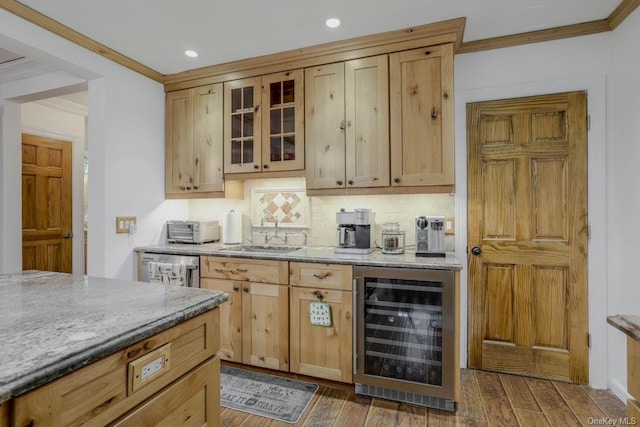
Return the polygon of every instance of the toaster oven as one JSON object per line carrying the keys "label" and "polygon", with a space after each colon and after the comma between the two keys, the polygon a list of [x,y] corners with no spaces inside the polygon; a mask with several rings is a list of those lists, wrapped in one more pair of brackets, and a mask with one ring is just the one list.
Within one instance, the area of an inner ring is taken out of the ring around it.
{"label": "toaster oven", "polygon": [[186,243],[199,244],[218,241],[220,237],[219,225],[218,221],[210,220],[189,220],[185,221],[175,220],[167,221],[167,243]]}

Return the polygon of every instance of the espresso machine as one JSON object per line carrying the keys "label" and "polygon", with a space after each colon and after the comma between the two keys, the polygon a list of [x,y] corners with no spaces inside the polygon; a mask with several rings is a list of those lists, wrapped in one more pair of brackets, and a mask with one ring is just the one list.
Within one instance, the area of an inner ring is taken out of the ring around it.
{"label": "espresso machine", "polygon": [[444,239],[445,235],[444,228],[444,224],[445,218],[441,216],[419,216],[415,218],[416,248],[415,255],[425,257],[445,257],[444,246]]}
{"label": "espresso machine", "polygon": [[369,209],[356,209],[352,212],[348,212],[342,209],[336,215],[338,241],[338,245],[335,249],[335,253],[367,254],[372,252],[374,249],[373,227],[375,214]]}

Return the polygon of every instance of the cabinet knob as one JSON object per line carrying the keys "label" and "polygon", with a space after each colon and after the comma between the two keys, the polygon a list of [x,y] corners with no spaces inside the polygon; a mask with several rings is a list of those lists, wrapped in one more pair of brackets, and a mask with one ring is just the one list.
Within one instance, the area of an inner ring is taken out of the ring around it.
{"label": "cabinet knob", "polygon": [[238,292],[239,291],[239,287],[235,286],[233,286],[233,290],[234,292]]}
{"label": "cabinet knob", "polygon": [[243,291],[246,293],[250,292],[249,291],[248,287],[243,287]]}
{"label": "cabinet knob", "polygon": [[355,184],[354,183],[354,181],[352,180],[348,180],[348,184],[351,185]]}
{"label": "cabinet knob", "polygon": [[190,186],[186,186],[185,189],[186,190],[188,191],[192,189],[191,188]]}
{"label": "cabinet knob", "polygon": [[316,291],[315,293],[315,297],[316,296],[318,300],[322,300],[324,298],[322,292],[320,291]]}
{"label": "cabinet knob", "polygon": [[194,191],[195,190],[198,190],[199,187],[197,186],[193,186]]}
{"label": "cabinet knob", "polygon": [[254,169],[259,169],[259,165],[255,164],[254,165]]}
{"label": "cabinet knob", "polygon": [[263,167],[263,169],[268,169],[269,166],[266,164],[264,164]]}
{"label": "cabinet knob", "polygon": [[400,182],[400,178],[397,177],[393,179],[394,183],[398,183]]}
{"label": "cabinet knob", "polygon": [[343,181],[341,180],[337,180],[336,183],[337,185],[341,186],[343,185]]}

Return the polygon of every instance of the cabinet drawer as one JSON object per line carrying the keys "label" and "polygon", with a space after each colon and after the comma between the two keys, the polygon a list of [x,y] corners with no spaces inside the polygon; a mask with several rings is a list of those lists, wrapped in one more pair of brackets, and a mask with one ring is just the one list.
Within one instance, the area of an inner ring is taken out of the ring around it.
{"label": "cabinet drawer", "polygon": [[352,265],[323,264],[319,263],[308,263],[290,262],[290,282],[292,286],[310,287],[326,289],[353,290],[353,285],[352,281],[353,275]]}
{"label": "cabinet drawer", "polygon": [[201,276],[203,277],[264,283],[283,284],[288,284],[288,261],[282,261],[217,257],[201,257]]}
{"label": "cabinet drawer", "polygon": [[[87,423],[98,425],[107,423],[136,406],[160,390],[204,361],[213,357],[219,346],[219,309],[214,309],[144,340],[15,399],[14,404],[14,419],[18,425],[27,425],[31,422],[35,425],[60,426],[72,426]],[[154,366],[146,366],[154,361],[169,347],[170,362],[162,369],[156,372]],[[131,366],[138,366],[138,372],[144,367],[151,371],[152,375],[145,375],[145,381],[135,386]]]}
{"label": "cabinet drawer", "polygon": [[631,337],[627,337],[627,376],[628,392],[636,401],[640,401],[640,342],[635,340]]}
{"label": "cabinet drawer", "polygon": [[219,395],[220,391],[219,377],[220,359],[216,357],[211,359],[181,378],[173,384],[153,397],[113,425],[119,427],[150,425],[165,425],[170,426],[183,425],[185,420],[189,420],[190,425],[207,426],[216,426],[220,425]]}

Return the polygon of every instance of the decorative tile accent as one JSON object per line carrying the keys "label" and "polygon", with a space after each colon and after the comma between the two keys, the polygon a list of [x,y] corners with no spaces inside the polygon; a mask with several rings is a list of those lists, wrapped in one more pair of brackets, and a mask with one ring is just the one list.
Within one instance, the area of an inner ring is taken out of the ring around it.
{"label": "decorative tile accent", "polygon": [[276,219],[278,220],[278,226],[294,228],[309,228],[309,204],[305,190],[294,190],[252,189],[251,210],[252,225],[259,226],[264,222],[264,226],[272,226]]}

